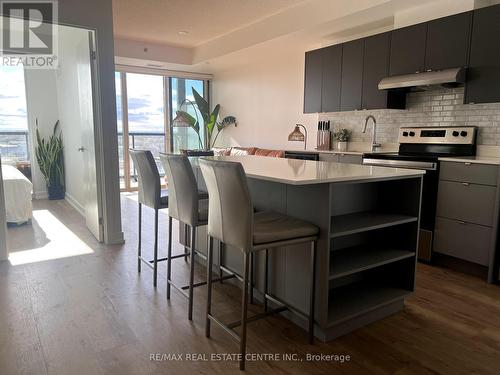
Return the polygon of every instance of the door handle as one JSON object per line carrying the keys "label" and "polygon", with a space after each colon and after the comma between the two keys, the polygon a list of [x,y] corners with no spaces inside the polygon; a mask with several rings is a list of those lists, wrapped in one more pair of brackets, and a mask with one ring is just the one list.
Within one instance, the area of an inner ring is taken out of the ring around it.
{"label": "door handle", "polygon": [[78,150],[80,152],[84,152],[85,150],[86,149],[82,146],[83,147],[79,147]]}

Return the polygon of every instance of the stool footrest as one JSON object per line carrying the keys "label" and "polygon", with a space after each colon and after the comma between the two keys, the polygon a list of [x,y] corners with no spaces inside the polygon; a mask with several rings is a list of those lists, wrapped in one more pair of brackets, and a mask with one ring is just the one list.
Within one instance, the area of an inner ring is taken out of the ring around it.
{"label": "stool footrest", "polygon": [[272,295],[268,294],[264,294],[264,298],[274,303],[282,306],[286,306],[287,310],[289,310],[296,314],[306,318],[308,318],[308,316],[307,314],[288,305],[276,297]]}
{"label": "stool footrest", "polygon": [[152,269],[154,269],[154,267],[152,263],[150,263],[150,261],[141,257],[142,256],[138,256],[138,259],[141,261],[146,265]]}
{"label": "stool footrest", "polygon": [[[289,309],[288,308],[287,306],[280,306],[280,307],[260,313],[259,313],[247,318],[246,321],[247,323],[261,319],[273,314],[280,313]],[[241,320],[240,320],[227,324],[228,328],[232,329],[241,325]]]}
{"label": "stool footrest", "polygon": [[241,337],[231,328],[230,328],[221,321],[212,315],[211,314],[207,314],[208,318],[212,321],[216,323],[234,339],[239,343],[241,341]]}
{"label": "stool footrest", "polygon": [[[228,275],[221,278],[212,279],[212,282],[216,282],[218,281],[230,279],[235,278],[235,275]],[[193,287],[197,287],[202,286],[207,284],[206,280],[202,282],[195,283],[194,282]],[[189,289],[189,285],[185,285],[187,286],[180,287],[184,290]]]}
{"label": "stool footrest", "polygon": [[[187,253],[183,253],[185,254],[172,255],[170,258],[173,259],[182,258],[191,254]],[[160,262],[167,261],[169,259],[168,257],[163,257],[165,258],[160,258],[156,261],[158,262]],[[149,260],[149,263],[154,263],[154,260]]]}
{"label": "stool footrest", "polygon": [[185,292],[182,287],[181,287],[176,284],[171,280],[167,280],[167,283],[181,293],[184,297],[189,298],[189,297],[188,293]]}

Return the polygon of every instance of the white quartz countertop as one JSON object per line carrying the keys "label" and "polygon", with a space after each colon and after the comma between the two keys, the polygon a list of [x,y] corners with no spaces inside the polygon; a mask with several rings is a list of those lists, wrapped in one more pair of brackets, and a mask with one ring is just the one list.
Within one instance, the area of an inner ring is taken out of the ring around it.
{"label": "white quartz countertop", "polygon": [[[214,156],[206,159],[236,162],[241,163],[248,177],[263,180],[295,185],[302,185],[326,183],[388,179],[394,179],[421,176],[426,172],[422,170],[380,167],[341,163],[303,160],[257,156]],[[197,158],[192,161],[195,166],[197,163]]]}
{"label": "white quartz countertop", "polygon": [[457,162],[470,163],[481,164],[500,165],[500,157],[492,156],[469,156],[465,157],[440,157],[439,160],[442,161]]}

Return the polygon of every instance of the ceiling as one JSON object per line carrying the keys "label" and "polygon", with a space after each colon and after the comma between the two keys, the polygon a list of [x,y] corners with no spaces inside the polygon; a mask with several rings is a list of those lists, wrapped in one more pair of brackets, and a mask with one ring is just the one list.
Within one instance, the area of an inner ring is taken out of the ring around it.
{"label": "ceiling", "polygon": [[185,47],[195,47],[293,7],[309,0],[113,0],[113,11],[114,33],[116,38]]}

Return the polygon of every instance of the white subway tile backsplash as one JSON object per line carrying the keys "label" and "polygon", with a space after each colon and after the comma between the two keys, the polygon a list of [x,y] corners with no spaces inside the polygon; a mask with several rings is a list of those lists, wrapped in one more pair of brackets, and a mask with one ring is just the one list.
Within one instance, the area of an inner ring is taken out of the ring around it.
{"label": "white subway tile backsplash", "polygon": [[397,143],[398,131],[401,126],[479,126],[478,145],[500,145],[500,103],[463,105],[464,92],[463,88],[446,89],[440,88],[423,91],[412,92],[407,95],[407,110],[379,110],[325,113],[319,114],[319,121],[330,120],[334,129],[341,128],[347,128],[352,130],[352,142],[371,142],[371,126],[365,135],[362,131],[365,117],[370,113],[377,118],[377,141],[384,143]]}

